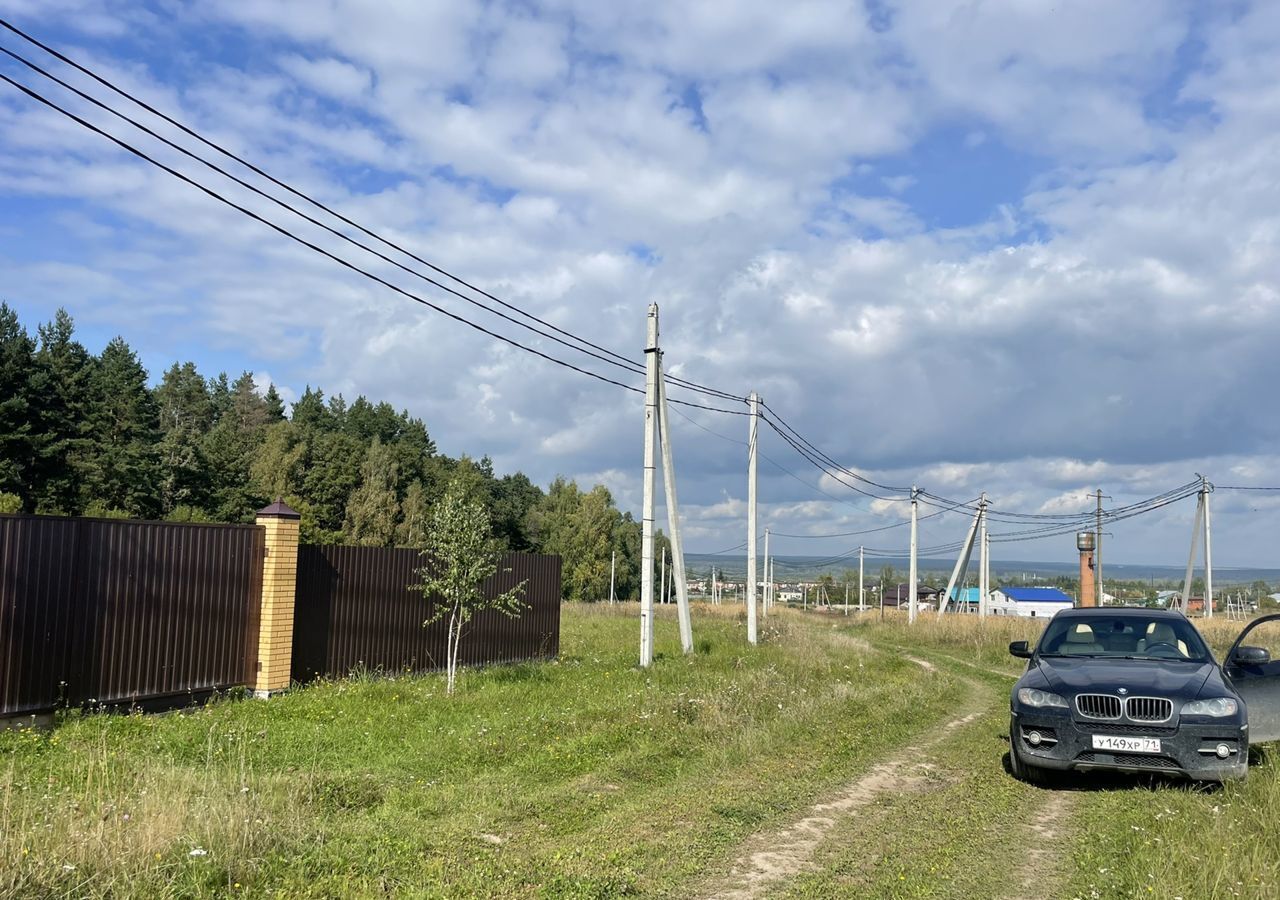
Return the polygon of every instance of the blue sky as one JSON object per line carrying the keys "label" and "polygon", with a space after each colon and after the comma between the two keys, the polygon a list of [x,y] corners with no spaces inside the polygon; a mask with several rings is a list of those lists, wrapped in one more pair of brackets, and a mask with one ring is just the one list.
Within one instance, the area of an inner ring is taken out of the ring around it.
{"label": "blue sky", "polygon": [[[1121,505],[1206,474],[1220,484],[1280,484],[1271,386],[1277,382],[1280,113],[1280,13],[1269,4],[1004,0],[865,4],[832,2],[680,4],[386,2],[242,0],[203,3],[0,0],[0,13],[323,202],[495,294],[601,345],[639,359],[648,302],[660,303],[668,369],[741,395],[753,389],[830,456],[889,485],[915,484],[965,500],[985,490],[1005,509],[1049,515],[1080,512],[1099,485]],[[4,88],[0,93],[0,293],[32,327],[66,305],[91,349],[123,333],[156,376],[174,360],[194,360],[205,373],[249,371],[293,397],[307,385],[390,401],[423,417],[444,451],[492,455],[499,469],[607,483],[625,509],[639,507],[641,409],[635,397],[504,347],[307,252]],[[712,551],[740,542],[746,503],[741,418],[696,411],[673,428],[690,549]],[[762,522],[779,532],[821,535],[902,522],[906,505],[854,495],[766,431],[761,448],[784,469],[762,467]],[[1220,491],[1214,499],[1222,565],[1274,564],[1280,500]],[[1192,510],[1186,502],[1115,526],[1113,560],[1170,564],[1185,556]],[[367,256],[361,265],[450,309],[523,340],[527,335]],[[1007,545],[1007,558],[1070,558],[1071,538]],[[257,210],[264,203],[161,148],[158,156]],[[956,540],[966,524],[955,513],[925,522],[923,543]],[[77,110],[86,106],[7,60],[0,69]],[[847,538],[785,541],[783,553],[841,553]],[[361,253],[293,219],[298,232],[355,260]],[[0,41],[64,75],[64,69],[7,33]],[[155,143],[113,122],[111,129],[150,149]]]}

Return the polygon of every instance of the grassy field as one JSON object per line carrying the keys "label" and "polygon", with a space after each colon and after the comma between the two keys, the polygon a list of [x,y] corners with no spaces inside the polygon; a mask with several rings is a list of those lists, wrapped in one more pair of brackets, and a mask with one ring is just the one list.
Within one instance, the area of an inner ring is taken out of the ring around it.
{"label": "grassy field", "polygon": [[703,614],[698,621],[699,654],[681,657],[672,620],[658,621],[658,661],[650,672],[634,668],[639,633],[633,610],[565,607],[561,661],[464,673],[457,698],[445,699],[440,676],[353,679],[313,685],[267,701],[229,700],[186,715],[73,717],[53,731],[0,734],[0,855],[9,862],[0,873],[0,894],[23,896],[265,896],[408,895],[590,897],[674,894],[724,857],[749,833],[787,817],[866,765],[880,741],[898,743],[943,714],[959,688],[932,684],[911,662],[871,655],[829,627],[770,619],[763,646],[748,654],[737,616]]}
{"label": "grassy field", "polygon": [[[1046,896],[1093,898],[1155,897],[1165,900],[1229,897],[1280,898],[1280,768],[1274,748],[1255,753],[1247,783],[1205,788],[1179,781],[1125,776],[1068,777],[1048,791],[1019,785],[1011,789],[1019,804],[1034,810],[1048,793],[1066,798],[1068,811],[1058,848],[1061,891]],[[879,646],[907,647],[963,671],[1020,673],[1026,662],[1007,656],[1007,642],[1022,639],[1035,640],[1044,624],[1026,620],[990,619],[981,624],[969,617],[923,618],[910,630],[900,619],[884,624],[869,615],[853,628]],[[977,765],[961,767],[953,774],[955,783],[968,786],[950,798],[912,804],[911,816],[951,822],[950,831],[939,840],[980,833],[986,841],[1009,837],[1009,824],[1001,823],[1010,791],[1009,778],[992,777],[992,763],[1007,735],[1007,692],[1011,677],[1003,680],[1002,705],[990,718],[986,727],[969,739],[971,747],[988,740]],[[1219,618],[1194,621],[1220,659],[1245,624]],[[963,896],[935,880],[882,892],[887,896]],[[819,871],[808,878],[824,885],[832,880]],[[1007,859],[1019,858],[1016,843]]]}
{"label": "grassy field", "polygon": [[[830,817],[803,865],[756,894],[770,896],[998,897],[1022,895],[1017,882],[1032,877],[1035,897],[1272,897],[1280,895],[1280,772],[1263,758],[1246,783],[1208,792],[1133,778],[1081,780],[1050,791],[1015,782],[1003,771],[1008,689],[1022,664],[1006,654],[1008,641],[1036,636],[1037,622],[924,617],[913,629],[893,618],[788,612],[768,619],[762,645],[749,653],[736,610],[703,608],[695,620],[698,654],[680,656],[673,619],[659,619],[656,665],[648,672],[634,668],[638,637],[634,608],[566,606],[560,661],[463,673],[457,697],[445,699],[441,677],[355,678],[311,685],[265,702],[231,698],[185,715],[70,717],[52,731],[0,734],[0,895],[30,897],[492,896],[531,897],[696,896],[720,893],[746,848],[773,846],[816,804],[880,777],[877,768],[896,753],[907,776],[863,797],[856,812]],[[1239,627],[1233,623],[1211,638],[1219,649]]]}

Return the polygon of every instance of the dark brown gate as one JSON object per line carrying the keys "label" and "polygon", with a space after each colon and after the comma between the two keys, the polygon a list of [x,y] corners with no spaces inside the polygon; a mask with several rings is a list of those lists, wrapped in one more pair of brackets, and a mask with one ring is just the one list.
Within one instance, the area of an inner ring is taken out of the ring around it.
{"label": "dark brown gate", "polygon": [[[294,680],[309,680],[319,676],[345,676],[354,670],[419,671],[445,667],[446,621],[423,627],[429,612],[428,602],[414,586],[422,559],[416,550],[371,547],[301,546],[299,552],[291,669]],[[492,596],[524,581],[524,612],[514,619],[493,611],[479,614],[469,624],[459,651],[459,663],[469,665],[555,658],[559,649],[561,560],[556,556],[515,553],[504,556],[497,573],[484,586]]]}
{"label": "dark brown gate", "polygon": [[0,516],[0,718],[46,712],[63,705],[108,704],[180,699],[248,683],[256,666],[258,617],[265,534],[259,526],[210,525],[40,516]]}

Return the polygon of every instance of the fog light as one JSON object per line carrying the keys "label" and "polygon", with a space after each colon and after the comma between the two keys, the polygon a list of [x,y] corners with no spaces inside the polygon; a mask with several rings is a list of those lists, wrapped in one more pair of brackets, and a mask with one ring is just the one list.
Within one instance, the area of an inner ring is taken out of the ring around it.
{"label": "fog light", "polygon": [[1219,743],[1216,748],[1216,754],[1219,758],[1224,759],[1228,758],[1231,752],[1231,748],[1225,743]]}
{"label": "fog light", "polygon": [[1042,737],[1039,732],[1034,730],[1027,733],[1026,738],[1028,742],[1031,746],[1036,747],[1040,745],[1042,741]]}

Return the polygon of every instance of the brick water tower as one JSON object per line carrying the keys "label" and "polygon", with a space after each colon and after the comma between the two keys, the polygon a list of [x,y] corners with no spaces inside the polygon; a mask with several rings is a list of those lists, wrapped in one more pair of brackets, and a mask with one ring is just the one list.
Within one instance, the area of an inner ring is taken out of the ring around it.
{"label": "brick water tower", "polygon": [[1080,583],[1079,606],[1084,607],[1097,607],[1094,570],[1095,534],[1090,531],[1077,532],[1076,539],[1080,557]]}

